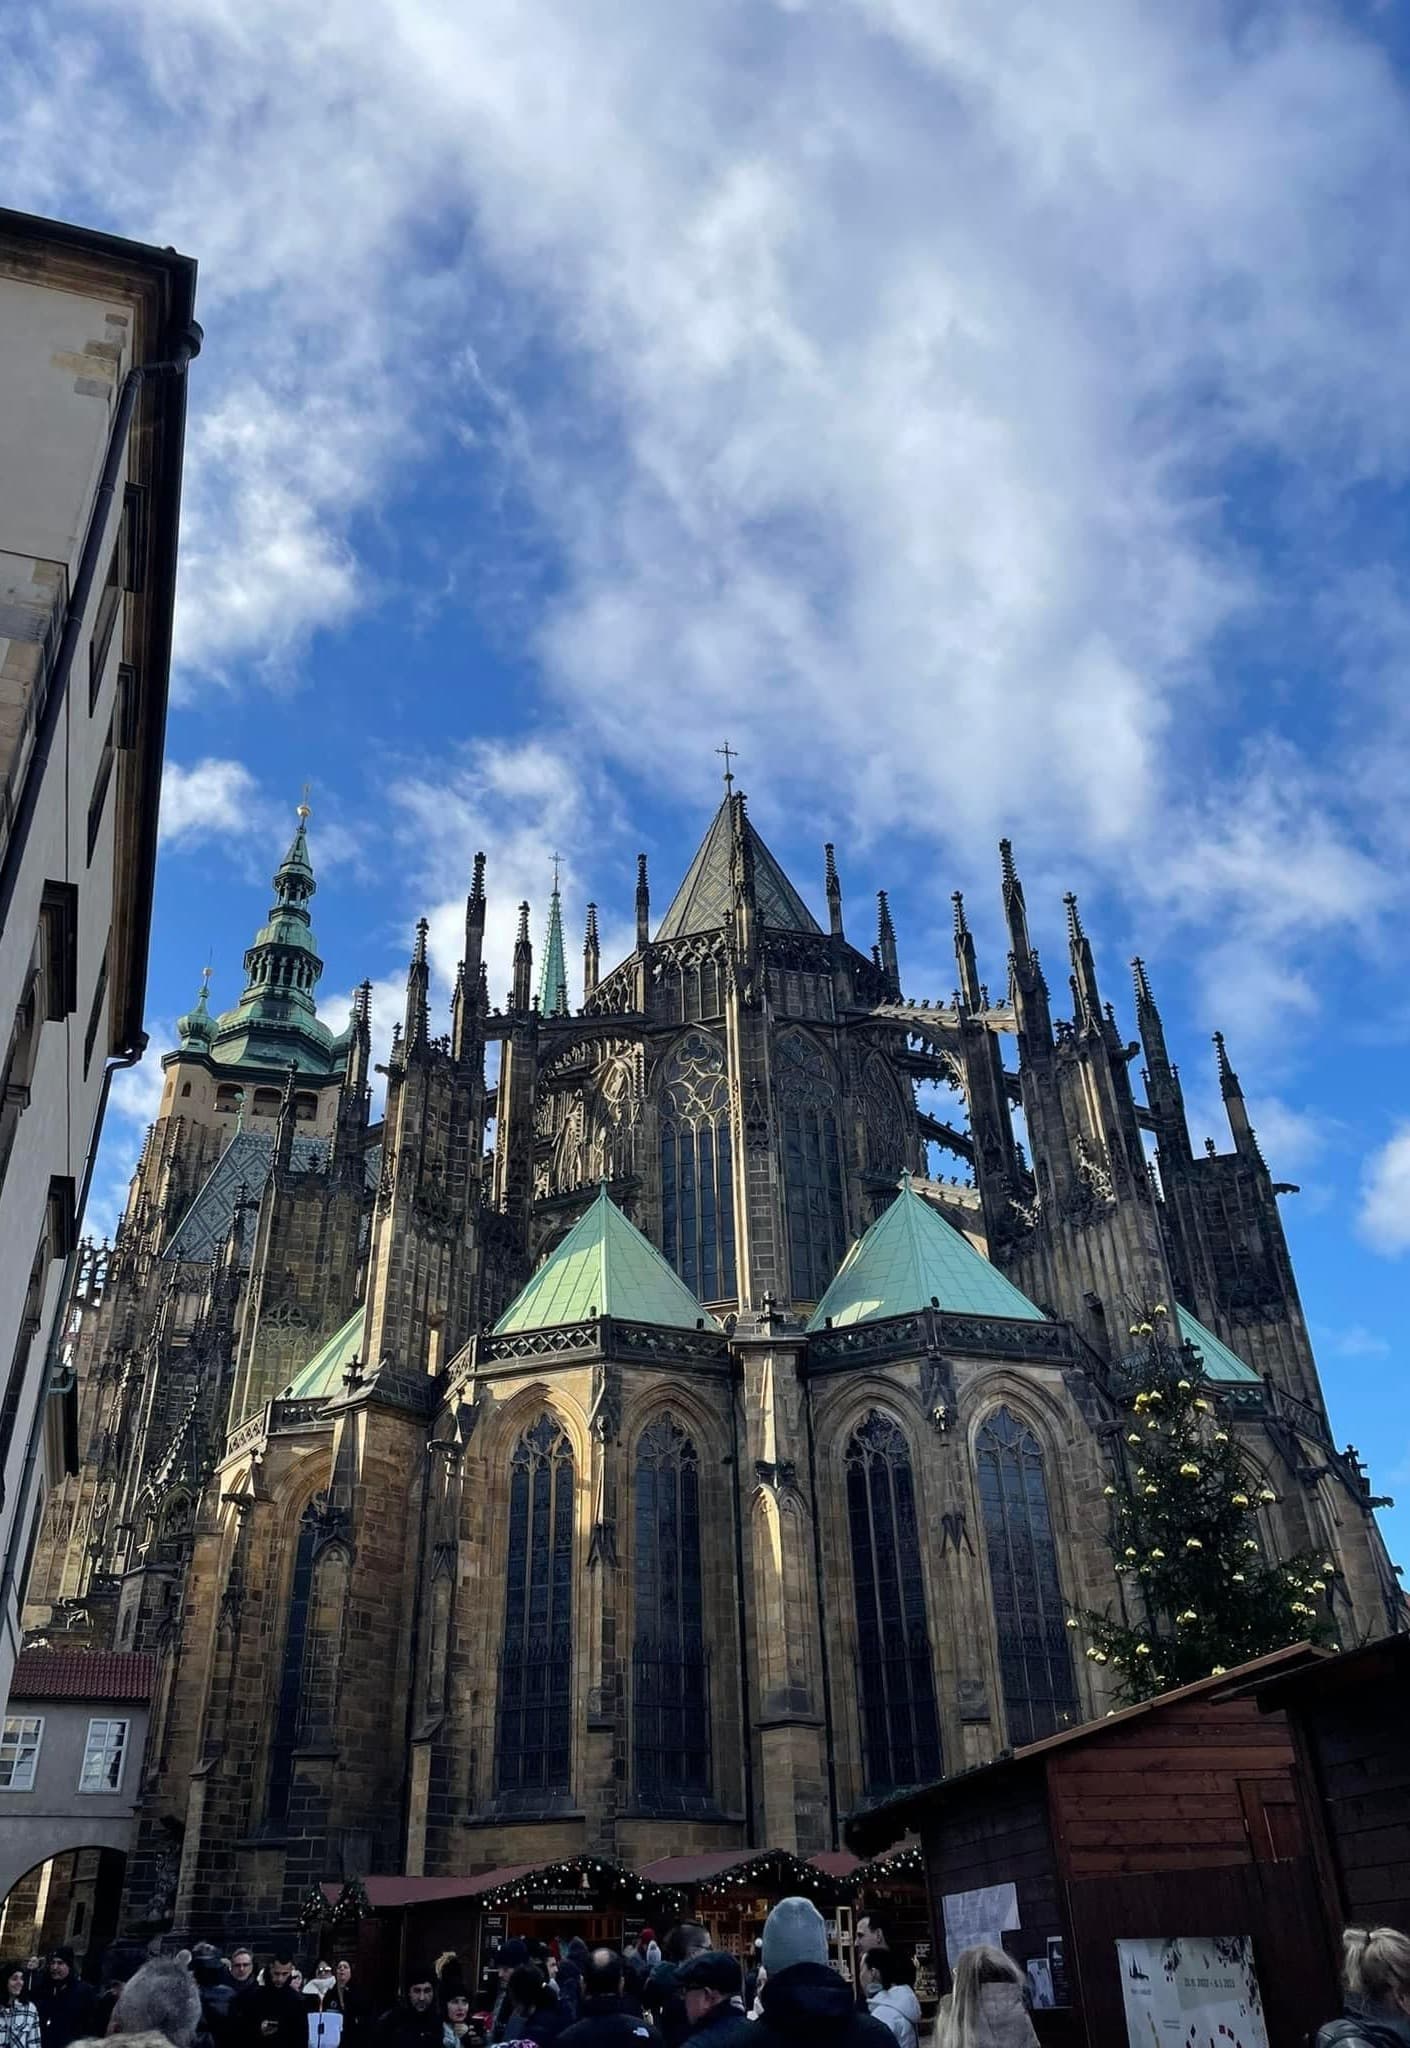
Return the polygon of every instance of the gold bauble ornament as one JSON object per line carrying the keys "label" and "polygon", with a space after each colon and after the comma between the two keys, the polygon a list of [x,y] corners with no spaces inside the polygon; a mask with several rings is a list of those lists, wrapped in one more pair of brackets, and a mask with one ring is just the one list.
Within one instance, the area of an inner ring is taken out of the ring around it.
{"label": "gold bauble ornament", "polygon": [[1179,1468],[1180,1476],[1188,1478],[1198,1478],[1200,1474],[1200,1466],[1190,1461],[1185,1461]]}

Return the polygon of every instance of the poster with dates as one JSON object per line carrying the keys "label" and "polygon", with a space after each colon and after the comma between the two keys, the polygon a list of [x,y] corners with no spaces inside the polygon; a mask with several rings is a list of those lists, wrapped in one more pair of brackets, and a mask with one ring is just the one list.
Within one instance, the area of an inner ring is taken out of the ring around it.
{"label": "poster with dates", "polygon": [[1269,2048],[1250,1937],[1244,1936],[1122,1940],[1117,1941],[1129,2048]]}

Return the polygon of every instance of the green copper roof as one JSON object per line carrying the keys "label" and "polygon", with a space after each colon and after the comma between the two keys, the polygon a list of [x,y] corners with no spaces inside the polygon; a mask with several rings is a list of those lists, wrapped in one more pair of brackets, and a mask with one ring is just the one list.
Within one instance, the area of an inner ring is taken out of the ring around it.
{"label": "green copper roof", "polygon": [[531,1279],[494,1327],[498,1335],[582,1322],[595,1314],[679,1329],[720,1329],[655,1248],[616,1207],[603,1186],[595,1201]]}
{"label": "green copper roof", "polygon": [[181,1049],[207,1050],[215,1034],[215,1023],[208,1008],[208,992],[210,971],[208,967],[203,974],[201,987],[193,1010],[178,1019],[176,1027]]}
{"label": "green copper roof", "polygon": [[[743,800],[727,797],[720,807],[655,935],[663,940],[719,929],[731,904],[732,802]],[[743,828],[753,848],[756,901],[765,923],[773,927],[819,934],[820,927],[747,816]]]}
{"label": "green copper roof", "polygon": [[551,895],[548,928],[539,983],[539,1009],[542,1016],[567,1016],[569,1012],[567,980],[563,940],[560,894],[556,882]]}
{"label": "green copper roof", "polygon": [[935,1302],[952,1313],[1043,1321],[1042,1313],[930,1205],[914,1192],[907,1175],[896,1199],[853,1246],[810,1320],[808,1330],[847,1326],[915,1312]]}
{"label": "green copper roof", "polygon": [[285,1068],[291,1063],[300,1071],[324,1075],[336,1070],[344,1038],[337,1039],[317,1018],[314,992],[322,971],[307,906],[317,888],[307,845],[307,805],[300,805],[295,835],[273,879],[275,901],[244,956],[247,983],[239,1003],[216,1020],[211,1056],[221,1063]]}
{"label": "green copper roof", "polygon": [[1177,1319],[1181,1339],[1192,1345],[1200,1356],[1206,1376],[1212,1381],[1260,1384],[1258,1375],[1219,1338],[1199,1322],[1192,1312],[1177,1305]]}
{"label": "green copper roof", "polygon": [[302,1368],[279,1398],[301,1400],[327,1397],[339,1392],[343,1373],[354,1358],[360,1356],[364,1330],[365,1308],[364,1303]]}

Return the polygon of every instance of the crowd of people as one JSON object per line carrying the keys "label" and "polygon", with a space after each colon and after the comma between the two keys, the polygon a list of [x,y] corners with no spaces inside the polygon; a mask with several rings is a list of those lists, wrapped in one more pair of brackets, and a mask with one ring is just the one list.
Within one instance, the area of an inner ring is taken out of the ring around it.
{"label": "crowd of people", "polygon": [[[684,1921],[659,1944],[649,1929],[626,1951],[573,1939],[549,1945],[511,1939],[499,1946],[485,1993],[466,1983],[454,1952],[408,1972],[402,1997],[385,2012],[363,1997],[350,1959],[322,1960],[305,1978],[290,1954],[275,1950],[261,1969],[248,1946],[224,1955],[206,1943],[166,1956],[121,1943],[107,1952],[101,1987],[83,1981],[70,1948],[0,1965],[0,2048],[103,2048],[103,2036],[123,2036],[122,2048],[493,2048],[501,2042],[563,2048],[919,2048],[921,2021],[912,1968],[875,1915],[858,1922],[860,1994],[830,1965],[825,1922],[809,1899],[784,1899],[770,1913],[749,1970],[731,1953],[713,1948],[705,1926]],[[1346,1930],[1346,2016],[1318,2032],[1316,2048],[1410,2048],[1410,1936],[1384,1928]],[[994,1947],[975,1947],[959,1955],[936,2021],[935,2048],[1035,2048],[1037,2038],[1025,2004],[1023,1974],[1013,1959]]]}

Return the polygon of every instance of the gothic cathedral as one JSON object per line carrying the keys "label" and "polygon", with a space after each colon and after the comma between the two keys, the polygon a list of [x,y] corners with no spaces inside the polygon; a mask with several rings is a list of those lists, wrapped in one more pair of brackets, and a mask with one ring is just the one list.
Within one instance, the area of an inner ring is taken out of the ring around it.
{"label": "gothic cathedral", "polygon": [[[1195,1155],[1151,986],[1135,963],[1137,1045],[1122,1038],[1072,897],[1066,900],[1073,1013],[1054,1019],[1009,845],[1001,847],[1009,989],[992,1000],[955,896],[956,994],[940,1003],[904,997],[886,896],[870,952],[849,943],[831,846],[820,924],[728,790],[665,914],[652,925],[645,858],[638,862],[635,951],[604,975],[589,906],[579,1007],[571,1007],[557,888],[535,989],[527,905],[521,907],[507,1007],[492,1007],[482,957],[487,877],[476,859],[449,1035],[431,1034],[424,921],[386,1065],[385,1116],[371,1122],[368,990],[338,1034],[319,1020],[306,813],[275,879],[276,900],[248,950],[240,1003],[214,1016],[205,989],[181,1027],[115,1245],[87,1252],[74,1313],[83,1471],[53,1498],[30,1589],[30,1628],[155,1653],[159,1675],[126,1912],[131,1925],[222,1938],[289,1927],[316,1881],[371,1872],[457,1873],[594,1852],[634,1866],[680,1848],[822,1850],[849,1809],[1105,1711],[1102,1671],[1071,1653],[1068,1611],[1121,1601],[1104,1536],[1132,1315],[1163,1303],[1271,1492],[1264,1541],[1334,1558],[1333,1609],[1347,1639],[1396,1625],[1400,1602],[1355,1454],[1334,1448],[1270,1177],[1221,1042],[1217,1054],[1233,1149]],[[938,1149],[962,1162],[953,1180],[928,1173]]]}

